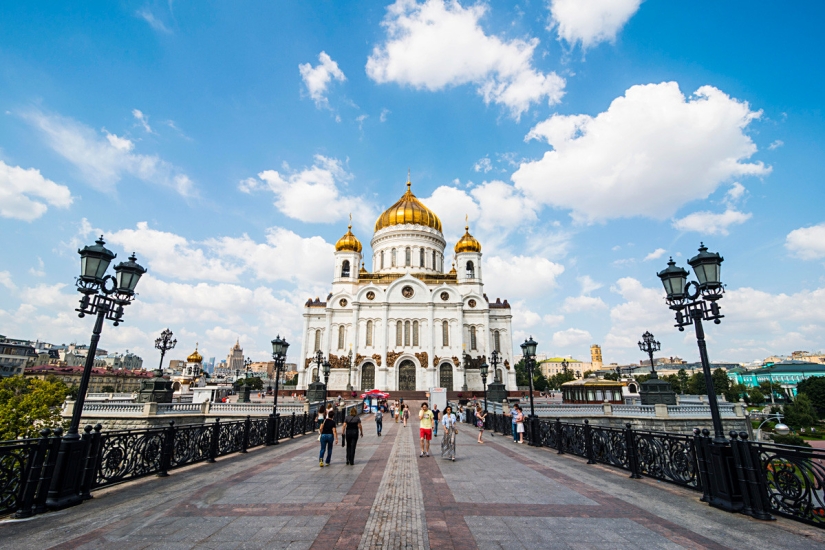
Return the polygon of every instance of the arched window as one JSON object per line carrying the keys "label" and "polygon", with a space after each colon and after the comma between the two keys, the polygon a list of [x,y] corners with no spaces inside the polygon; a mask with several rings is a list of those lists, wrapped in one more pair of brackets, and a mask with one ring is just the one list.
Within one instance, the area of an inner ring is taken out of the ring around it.
{"label": "arched window", "polygon": [[476,350],[477,348],[476,327],[472,326],[470,328],[470,346],[471,350]]}
{"label": "arched window", "polygon": [[471,279],[475,278],[474,269],[474,265],[472,261],[467,261],[466,266],[466,276]]}
{"label": "arched window", "polygon": [[313,367],[311,377],[312,378],[312,382],[318,382],[319,380],[318,373],[318,369]]}
{"label": "arched window", "polygon": [[371,347],[373,344],[373,321],[369,320],[366,325],[366,347]]}
{"label": "arched window", "polygon": [[411,249],[412,248],[408,247],[405,250],[405,266],[411,266]]}
{"label": "arched window", "polygon": [[411,322],[407,321],[404,324],[404,346],[406,347],[410,345],[410,323]]}
{"label": "arched window", "polygon": [[314,344],[314,351],[316,351],[320,350],[321,344],[321,330],[319,329],[315,331]]}
{"label": "arched window", "polygon": [[420,248],[419,251],[419,267],[425,267],[425,253],[424,248]]}
{"label": "arched window", "polygon": [[391,267],[395,267],[397,258],[396,257],[396,249],[393,248],[391,251]]}
{"label": "arched window", "polygon": [[338,328],[338,349],[344,349],[345,343],[345,328],[342,324]]}
{"label": "arched window", "polygon": [[437,270],[436,256],[436,252],[434,249],[432,252],[432,268],[433,270]]}
{"label": "arched window", "polygon": [[396,346],[399,347],[403,345],[402,334],[402,322],[398,321],[396,325]]}
{"label": "arched window", "polygon": [[380,269],[383,270],[385,266],[384,261],[384,252],[383,249],[380,253]]}
{"label": "arched window", "polygon": [[449,325],[448,321],[442,321],[442,347],[449,347]]}
{"label": "arched window", "polygon": [[419,346],[419,325],[418,321],[414,321],[413,323],[412,344],[415,348]]}
{"label": "arched window", "polygon": [[500,352],[500,332],[497,330],[493,332],[494,350],[498,352]]}
{"label": "arched window", "polygon": [[346,278],[350,277],[350,264],[349,260],[344,260],[342,263],[341,277]]}

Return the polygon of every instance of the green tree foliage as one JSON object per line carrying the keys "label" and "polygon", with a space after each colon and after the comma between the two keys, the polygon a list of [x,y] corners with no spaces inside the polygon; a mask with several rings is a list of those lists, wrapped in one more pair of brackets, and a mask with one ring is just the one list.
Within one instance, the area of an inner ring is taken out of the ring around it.
{"label": "green tree foliage", "polygon": [[587,378],[592,374],[597,374],[596,371],[592,370],[587,370],[582,374],[582,378]]}
{"label": "green tree foliage", "polygon": [[[704,395],[708,393],[705,382],[703,371],[696,371],[689,379],[687,384],[686,393],[697,395]],[[730,388],[730,381],[725,370],[721,368],[717,368],[712,374],[712,379],[715,391],[717,395],[724,395]]]}
{"label": "green tree foliage", "polygon": [[825,418],[825,377],[813,377],[804,380],[797,385],[797,390],[798,394],[804,394],[809,398],[812,404],[819,414],[820,418]]}
{"label": "green tree foliage", "polygon": [[794,401],[786,404],[783,409],[784,415],[784,422],[791,427],[796,429],[801,428],[807,428],[816,424],[817,420],[815,410],[809,397],[804,394],[799,394]]}
{"label": "green tree foliage", "polygon": [[689,377],[685,369],[681,367],[675,376],[679,379],[680,392],[687,392]]}
{"label": "green tree foliage", "polygon": [[297,386],[297,382],[298,378],[297,376],[294,376],[290,379],[286,380],[283,384],[283,386]]}
{"label": "green tree foliage", "polygon": [[555,389],[561,389],[561,385],[567,382],[575,380],[576,378],[572,371],[568,371],[566,374],[563,372],[557,374],[550,377],[548,381],[550,388]]}
{"label": "green tree foliage", "polygon": [[672,390],[677,393],[682,393],[682,388],[681,381],[678,376],[679,375],[668,375],[661,378],[669,383],[670,383]]}
{"label": "green tree foliage", "polygon": [[260,390],[264,388],[261,378],[257,377],[251,377],[249,378],[243,378],[238,381],[238,386],[245,385],[249,386],[251,390]]}
{"label": "green tree foliage", "polygon": [[11,377],[0,379],[0,440],[9,440],[21,437],[39,437],[39,431],[45,427],[54,428],[62,424],[60,408],[70,391],[66,384],[53,377],[42,380],[35,378],[26,378],[20,375]]}
{"label": "green tree foliage", "polygon": [[637,382],[641,384],[641,383],[645,382],[650,379],[650,375],[648,374],[635,374],[634,377]]}
{"label": "green tree foliage", "polygon": [[102,393],[115,393],[115,387],[110,385],[106,385],[101,388]]}
{"label": "green tree foliage", "polygon": [[620,377],[621,376],[617,373],[613,372],[614,373],[608,373],[604,375],[604,379],[609,380],[618,381]]}
{"label": "green tree foliage", "polygon": [[729,389],[724,392],[725,399],[731,403],[737,403],[742,398],[748,395],[746,386],[742,384],[730,384]]}
{"label": "green tree foliage", "polygon": [[547,380],[545,376],[538,370],[534,372],[533,383],[534,390],[543,392],[550,388]]}
{"label": "green tree foliage", "polygon": [[759,388],[753,387],[755,388],[750,388],[747,392],[746,400],[752,405],[757,406],[762,405],[765,401],[765,396]]}

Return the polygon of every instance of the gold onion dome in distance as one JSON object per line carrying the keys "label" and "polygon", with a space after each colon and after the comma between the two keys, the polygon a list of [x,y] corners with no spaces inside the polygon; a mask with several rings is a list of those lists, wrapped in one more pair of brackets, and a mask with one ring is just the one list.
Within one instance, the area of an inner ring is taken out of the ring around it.
{"label": "gold onion dome in distance", "polygon": [[479,241],[469,233],[469,226],[465,226],[465,233],[462,237],[456,244],[454,249],[455,253],[472,252],[481,253],[481,245]]}
{"label": "gold onion dome in distance", "polygon": [[375,227],[375,232],[387,227],[408,224],[419,225],[429,227],[440,232],[442,231],[442,224],[438,216],[429,209],[412,194],[411,189],[411,182],[407,181],[407,190],[403,196],[380,216],[376,222]]}
{"label": "gold onion dome in distance", "polygon": [[362,251],[362,244],[354,235],[351,231],[351,223],[348,227],[347,233],[338,240],[335,246],[335,250],[338,252],[343,251],[353,251],[359,253]]}
{"label": "gold onion dome in distance", "polygon": [[187,362],[194,363],[201,363],[203,359],[203,358],[199,353],[197,347],[198,349],[197,343],[196,346],[196,350],[191,354],[187,357]]}

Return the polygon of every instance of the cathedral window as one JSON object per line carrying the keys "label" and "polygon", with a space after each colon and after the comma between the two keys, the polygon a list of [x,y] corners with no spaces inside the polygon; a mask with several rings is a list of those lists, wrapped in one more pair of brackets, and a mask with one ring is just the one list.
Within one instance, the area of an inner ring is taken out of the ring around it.
{"label": "cathedral window", "polygon": [[419,248],[419,266],[423,268],[424,266],[425,268],[425,252],[423,248]]}
{"label": "cathedral window", "polygon": [[404,346],[407,347],[410,345],[410,323],[411,322],[407,321],[404,324]]}
{"label": "cathedral window", "polygon": [[412,344],[415,348],[419,346],[419,325],[418,321],[414,321],[412,327],[413,331],[412,336]]}
{"label": "cathedral window", "polygon": [[470,328],[470,346],[471,350],[476,350],[477,348],[476,327],[472,326]]}
{"label": "cathedral window", "polygon": [[468,261],[466,264],[466,276],[471,279],[475,278],[474,271],[474,265],[472,261]]}
{"label": "cathedral window", "polygon": [[448,321],[442,321],[442,347],[449,347],[449,325]]}
{"label": "cathedral window", "polygon": [[342,264],[341,277],[344,278],[349,278],[350,276],[350,264],[349,260],[344,260]]}
{"label": "cathedral window", "polygon": [[342,325],[338,327],[338,349],[344,349],[345,343],[345,327]]}
{"label": "cathedral window", "polygon": [[494,350],[498,352],[500,352],[500,332],[496,330],[497,331],[493,331]]}
{"label": "cathedral window", "polygon": [[396,267],[396,263],[397,259],[396,254],[396,249],[393,248],[391,251],[391,267]]}
{"label": "cathedral window", "polygon": [[314,344],[314,351],[316,351],[320,350],[321,344],[321,330],[319,329],[315,331]]}
{"label": "cathedral window", "polygon": [[436,252],[434,249],[432,252],[432,268],[433,270],[437,270],[436,256]]}
{"label": "cathedral window", "polygon": [[383,270],[384,268],[384,253],[383,249],[380,253],[380,269]]}
{"label": "cathedral window", "polygon": [[411,266],[411,249],[412,248],[408,247],[405,250],[405,266]]}
{"label": "cathedral window", "polygon": [[366,328],[366,347],[371,347],[373,344],[373,321],[369,320],[371,321],[367,321]]}
{"label": "cathedral window", "polygon": [[402,335],[402,322],[398,321],[396,325],[396,346],[400,348],[403,344]]}

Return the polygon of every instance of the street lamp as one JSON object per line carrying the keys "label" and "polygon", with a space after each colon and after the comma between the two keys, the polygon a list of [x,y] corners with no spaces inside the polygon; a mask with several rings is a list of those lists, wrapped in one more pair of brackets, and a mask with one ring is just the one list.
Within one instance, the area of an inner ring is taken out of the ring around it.
{"label": "street lamp", "polygon": [[486,361],[484,360],[480,366],[480,373],[484,389],[484,406],[485,416],[487,413],[488,408],[487,405],[487,379],[488,371],[489,367]]}
{"label": "street lamp", "polygon": [[253,361],[252,361],[250,357],[247,357],[244,362],[243,365],[244,363],[245,378],[249,378],[251,368],[250,367]]}
{"label": "street lamp", "polygon": [[68,431],[62,439],[57,458],[53,480],[48,495],[47,506],[52,509],[58,509],[80,503],[80,485],[83,475],[83,462],[84,446],[78,431],[98,344],[105,319],[111,320],[116,327],[123,321],[123,308],[134,300],[136,286],[146,269],[138,264],[134,253],[127,260],[114,267],[115,276],[105,274],[116,255],[105,247],[102,235],[92,246],[86,246],[78,252],[81,258],[81,274],[76,280],[76,288],[82,295],[78,316],[97,315]]}
{"label": "street lamp", "polygon": [[285,339],[281,339],[278,334],[275,339],[271,341],[273,351],[272,355],[275,365],[275,386],[273,410],[272,416],[274,421],[273,437],[269,437],[273,445],[278,445],[278,433],[279,415],[277,409],[278,400],[279,382],[281,371],[284,368],[287,352],[289,345]]}
{"label": "street lamp", "polygon": [[161,333],[160,337],[155,340],[155,345],[156,349],[160,350],[161,354],[160,358],[159,371],[163,371],[163,361],[166,351],[168,351],[175,348],[177,341],[176,339],[172,339],[173,334],[171,330],[167,328]]}
{"label": "street lamp", "polygon": [[655,370],[655,366],[653,356],[654,352],[660,351],[661,347],[660,342],[655,340],[653,334],[646,330],[642,337],[642,341],[637,342],[641,351],[646,353],[649,355],[651,367],[651,371],[650,378],[657,379],[658,375]]}
{"label": "street lamp", "polygon": [[324,385],[324,405],[326,406],[327,399],[328,393],[328,382],[330,374],[331,365],[328,361],[324,361],[323,365]]}
{"label": "street lamp", "polygon": [[528,370],[531,414],[530,415],[531,434],[530,441],[530,446],[536,446],[536,431],[537,419],[534,408],[533,385],[533,373],[537,344],[531,337],[520,346],[522,350],[525,364]]}
{"label": "street lamp", "polygon": [[740,511],[743,506],[742,498],[733,496],[736,473],[730,470],[732,450],[724,434],[708,356],[703,325],[703,321],[713,321],[716,325],[721,323],[720,307],[718,302],[723,296],[725,290],[720,278],[721,264],[725,259],[717,253],[711,253],[701,242],[698,254],[688,260],[688,264],[693,268],[697,281],[687,281],[688,272],[679,266],[670,258],[667,268],[656,274],[661,280],[666,292],[666,301],[670,309],[674,310],[678,329],[684,332],[684,327],[692,324],[694,327],[707,390],[714,431],[714,436],[704,460],[708,463],[708,475],[715,478],[709,491],[710,505],[730,511]]}
{"label": "street lamp", "polygon": [[464,362],[463,375],[463,379],[462,392],[468,392],[467,377],[467,370],[470,366],[470,357],[468,353],[467,355],[466,348],[466,344],[462,344],[463,364]]}
{"label": "street lamp", "polygon": [[566,375],[568,372],[568,368],[569,364],[566,359],[567,358],[563,358],[561,364],[563,372]]}
{"label": "street lamp", "polygon": [[348,370],[348,378],[347,391],[351,394],[353,388],[351,382],[351,374],[353,355],[352,349],[352,345],[350,345],[347,362]]}

